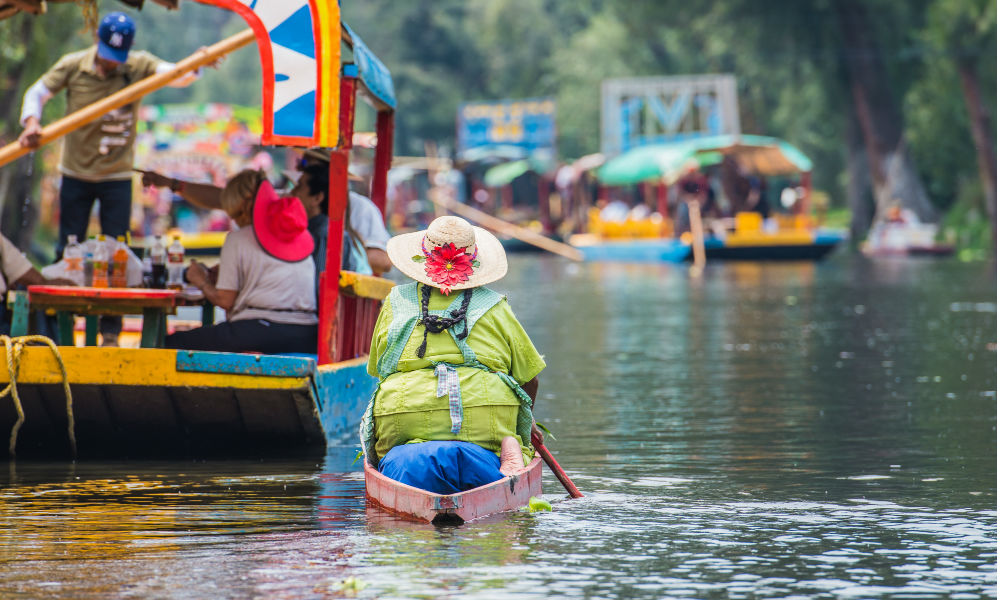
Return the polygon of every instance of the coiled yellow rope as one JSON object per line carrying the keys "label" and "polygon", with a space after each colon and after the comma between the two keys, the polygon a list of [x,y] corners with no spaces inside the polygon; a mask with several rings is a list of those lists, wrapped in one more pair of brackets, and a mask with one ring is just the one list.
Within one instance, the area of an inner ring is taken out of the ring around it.
{"label": "coiled yellow rope", "polygon": [[73,459],[77,454],[75,431],[75,423],[72,404],[72,398],[65,365],[56,345],[50,338],[39,335],[12,337],[5,335],[0,335],[0,343],[5,347],[7,368],[9,376],[9,384],[0,393],[0,400],[10,394],[13,400],[18,417],[12,429],[9,444],[9,455],[14,458],[18,433],[25,419],[25,415],[17,389],[17,378],[19,371],[23,348],[31,342],[38,342],[46,344],[51,350],[56,359],[61,371],[66,399],[66,406],[68,422],[68,433]]}

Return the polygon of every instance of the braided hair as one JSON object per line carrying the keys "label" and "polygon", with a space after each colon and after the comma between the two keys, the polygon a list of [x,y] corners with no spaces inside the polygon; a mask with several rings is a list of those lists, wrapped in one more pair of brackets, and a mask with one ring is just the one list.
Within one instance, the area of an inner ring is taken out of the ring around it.
{"label": "braided hair", "polygon": [[416,352],[418,357],[423,358],[426,352],[427,338],[428,333],[440,333],[454,326],[460,322],[463,322],[463,332],[456,337],[461,340],[466,338],[469,332],[466,317],[472,294],[472,288],[464,291],[460,308],[450,311],[450,317],[433,315],[429,314],[429,302],[432,288],[422,283],[421,292],[421,317],[419,321],[425,326],[422,342]]}

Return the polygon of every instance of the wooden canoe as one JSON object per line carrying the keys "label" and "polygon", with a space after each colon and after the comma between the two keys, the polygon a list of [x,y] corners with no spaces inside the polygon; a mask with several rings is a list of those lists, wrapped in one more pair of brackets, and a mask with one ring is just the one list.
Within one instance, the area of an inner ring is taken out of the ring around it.
{"label": "wooden canoe", "polygon": [[448,523],[460,523],[527,506],[529,499],[542,494],[542,459],[536,456],[524,469],[495,482],[456,494],[440,495],[407,485],[384,476],[366,462],[364,468],[367,501],[396,514],[424,522],[439,524]]}

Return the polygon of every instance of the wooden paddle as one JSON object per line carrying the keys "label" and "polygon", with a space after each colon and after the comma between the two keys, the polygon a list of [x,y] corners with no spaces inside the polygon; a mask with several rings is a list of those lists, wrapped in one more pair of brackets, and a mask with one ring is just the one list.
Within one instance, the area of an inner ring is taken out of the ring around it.
{"label": "wooden paddle", "polygon": [[531,439],[532,444],[552,471],[556,477],[565,488],[572,498],[579,498],[584,496],[578,489],[558,463],[554,457],[544,444],[541,432],[535,427],[532,428]]}
{"label": "wooden paddle", "polygon": [[[248,44],[254,40],[253,30],[247,29],[209,47],[201,49],[179,62],[170,70],[140,80],[101,100],[68,115],[44,127],[41,132],[40,147],[97,119],[110,111],[133,102],[154,91],[165,86],[174,80],[231,52]],[[16,141],[0,148],[0,167],[38,148],[23,147]]]}
{"label": "wooden paddle", "polygon": [[497,233],[503,234],[575,261],[583,261],[583,256],[580,250],[571,246],[546,237],[531,230],[508,222],[488,214],[466,204],[462,204],[449,199],[445,199],[432,194],[429,200],[463,217]]}

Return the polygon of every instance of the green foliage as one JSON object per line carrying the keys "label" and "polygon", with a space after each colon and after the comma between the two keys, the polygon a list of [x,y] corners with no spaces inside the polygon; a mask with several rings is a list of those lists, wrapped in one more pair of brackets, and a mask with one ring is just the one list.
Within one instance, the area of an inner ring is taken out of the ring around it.
{"label": "green foliage", "polygon": [[920,171],[924,177],[930,197],[938,208],[945,209],[953,204],[957,207],[958,191],[972,187],[979,198],[983,197],[981,182],[974,181],[977,157],[970,136],[970,118],[961,90],[957,67],[963,63],[976,66],[985,105],[992,108],[992,121],[996,123],[996,3],[988,0],[936,0],[929,7],[927,24],[917,35],[925,52],[922,72],[912,85],[905,99],[909,141]]}
{"label": "green foliage", "polygon": [[941,237],[945,242],[954,244],[959,258],[964,261],[983,260],[996,257],[994,232],[989,221],[985,219],[981,206],[982,190],[978,180],[972,177],[958,181],[957,200],[943,217],[941,223]]}
{"label": "green foliage", "polygon": [[[838,3],[827,0],[720,0],[710,3],[658,0],[370,0],[342,2],[342,15],[392,71],[399,105],[396,132],[398,154],[424,154],[424,141],[433,141],[445,151],[454,146],[456,108],[467,101],[546,96],[556,97],[560,155],[567,160],[598,150],[600,126],[600,83],[606,78],[734,72],[738,79],[742,130],[784,138],[803,149],[815,162],[814,185],[830,192],[833,207],[843,206],[846,166],[846,135],[855,118],[843,60],[858,49],[846,46],[837,25]],[[908,144],[934,204],[944,211],[962,196],[981,194],[967,112],[956,69],[961,63],[975,70],[992,123],[996,123],[996,3],[992,0],[868,0],[863,3],[877,51],[885,65],[890,93],[900,102]],[[88,45],[78,6],[53,2],[45,16],[19,15],[0,22],[0,137],[8,141],[20,130],[16,122],[22,91],[63,53]],[[238,15],[188,0],[175,13],[149,2],[141,13],[112,0],[100,0],[100,11],[125,10],[137,19],[136,48],[146,49],[167,60],[178,60],[245,27]],[[218,71],[207,70],[202,80],[186,89],[162,89],[146,102],[216,101],[252,105],[260,98],[260,70],[256,48],[251,46],[231,55]],[[59,96],[46,107],[47,122],[62,114],[63,100]],[[358,118],[358,128],[372,127],[371,114]]]}

